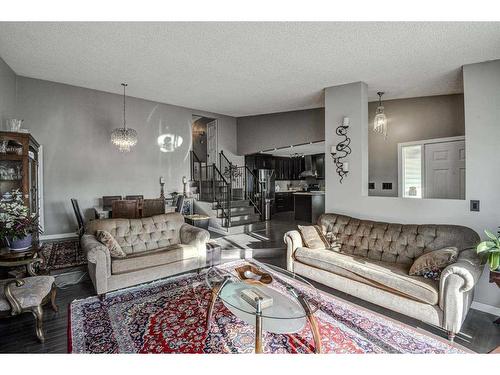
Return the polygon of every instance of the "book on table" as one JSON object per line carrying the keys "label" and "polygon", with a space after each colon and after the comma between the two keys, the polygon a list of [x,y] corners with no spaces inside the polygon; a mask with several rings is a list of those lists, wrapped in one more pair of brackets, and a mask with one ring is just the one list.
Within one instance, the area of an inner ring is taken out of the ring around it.
{"label": "book on table", "polygon": [[273,306],[273,298],[261,290],[254,287],[252,288],[242,290],[240,295],[243,300],[248,303],[255,308],[257,307],[257,299],[261,298],[261,308],[264,309]]}

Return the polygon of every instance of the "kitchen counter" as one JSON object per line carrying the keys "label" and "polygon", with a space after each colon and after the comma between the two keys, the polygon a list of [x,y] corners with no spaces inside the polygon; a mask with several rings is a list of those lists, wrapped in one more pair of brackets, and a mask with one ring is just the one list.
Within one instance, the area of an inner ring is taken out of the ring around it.
{"label": "kitchen counter", "polygon": [[292,194],[297,195],[325,195],[325,192],[323,191],[315,191],[305,192],[301,191],[299,192],[295,192]]}

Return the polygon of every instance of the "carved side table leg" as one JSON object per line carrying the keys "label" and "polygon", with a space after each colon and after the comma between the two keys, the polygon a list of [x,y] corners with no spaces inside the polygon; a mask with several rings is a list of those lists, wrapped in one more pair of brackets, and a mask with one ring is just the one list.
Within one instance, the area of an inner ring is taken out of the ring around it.
{"label": "carved side table leg", "polygon": [[223,281],[219,284],[215,286],[212,290],[208,308],[206,320],[207,332],[210,331],[211,320],[212,316],[213,309],[220,293],[226,284],[229,280],[230,276],[225,276]]}
{"label": "carved side table leg", "polygon": [[256,314],[255,335],[255,353],[260,355],[263,351],[262,344],[262,308],[261,306],[262,298],[256,298],[255,301],[257,305],[256,306]]}

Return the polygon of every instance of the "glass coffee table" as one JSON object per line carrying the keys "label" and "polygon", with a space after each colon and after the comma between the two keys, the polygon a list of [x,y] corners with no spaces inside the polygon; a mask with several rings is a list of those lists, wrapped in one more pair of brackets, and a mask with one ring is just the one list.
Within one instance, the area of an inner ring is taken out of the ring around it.
{"label": "glass coffee table", "polygon": [[[252,267],[272,277],[272,282],[268,284],[255,280],[259,278],[252,272],[248,274],[256,277],[243,280],[236,270],[232,269],[226,270],[216,267],[208,268],[205,279],[207,284],[212,291],[207,314],[207,330],[210,330],[213,310],[218,299],[239,319],[255,327],[255,353],[262,353],[263,349],[262,336],[262,331],[284,334],[294,333],[303,329],[308,321],[314,341],[314,353],[321,353],[321,340],[317,323],[314,314],[318,308],[314,301],[318,293],[314,286],[299,276],[293,273],[275,266],[260,263],[248,262]],[[256,297],[253,305],[243,299],[240,294],[246,289],[254,288],[272,298],[272,306],[262,308],[262,298]]]}

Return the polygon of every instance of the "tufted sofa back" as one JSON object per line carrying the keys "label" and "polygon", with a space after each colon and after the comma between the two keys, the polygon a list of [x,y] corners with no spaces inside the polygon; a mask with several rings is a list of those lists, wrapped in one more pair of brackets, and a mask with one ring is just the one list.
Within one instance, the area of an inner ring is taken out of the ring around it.
{"label": "tufted sofa back", "polygon": [[105,219],[90,221],[87,225],[85,233],[95,235],[98,230],[106,230],[115,238],[126,254],[132,254],[145,251],[158,249],[158,248],[180,243],[180,228],[184,223],[184,217],[179,213],[169,213],[145,218],[135,219]]}
{"label": "tufted sofa back", "polygon": [[362,220],[347,216],[332,213],[321,215],[318,220],[318,224],[322,229],[323,233],[335,236],[341,248],[341,252],[380,261],[405,264],[410,264],[422,254],[450,246],[457,247],[459,251],[475,247],[481,239],[476,232],[467,227],[452,225],[419,225],[387,223]]}

